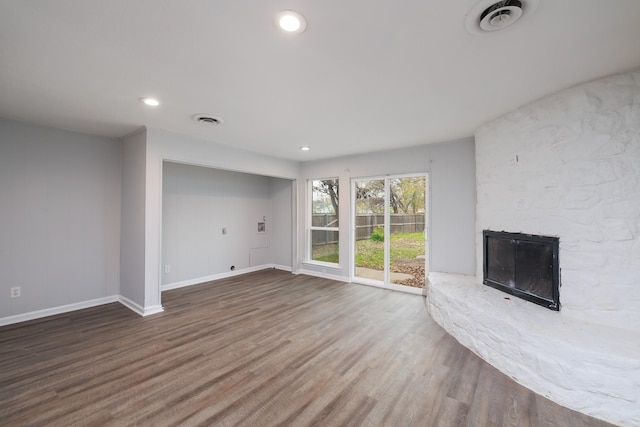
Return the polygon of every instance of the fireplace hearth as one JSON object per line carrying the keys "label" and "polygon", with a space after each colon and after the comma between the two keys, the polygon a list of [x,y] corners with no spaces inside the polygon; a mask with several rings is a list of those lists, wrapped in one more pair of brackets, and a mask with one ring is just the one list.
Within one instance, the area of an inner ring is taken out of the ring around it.
{"label": "fireplace hearth", "polygon": [[560,307],[559,296],[560,277],[559,270],[559,239],[555,237],[540,236],[527,234],[485,230],[483,234],[483,283],[497,289],[523,299],[558,312]]}

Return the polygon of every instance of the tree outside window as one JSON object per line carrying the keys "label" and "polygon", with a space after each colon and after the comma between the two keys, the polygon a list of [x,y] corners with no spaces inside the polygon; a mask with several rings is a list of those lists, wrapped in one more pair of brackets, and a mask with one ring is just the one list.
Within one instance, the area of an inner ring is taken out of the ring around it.
{"label": "tree outside window", "polygon": [[332,263],[339,263],[339,187],[337,178],[332,179],[310,180],[309,184],[311,204],[311,214],[309,232],[309,260]]}

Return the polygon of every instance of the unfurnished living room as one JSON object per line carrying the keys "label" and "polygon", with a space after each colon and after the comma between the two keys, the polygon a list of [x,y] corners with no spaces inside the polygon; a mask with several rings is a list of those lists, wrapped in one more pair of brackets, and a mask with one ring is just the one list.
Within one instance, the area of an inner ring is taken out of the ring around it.
{"label": "unfurnished living room", "polygon": [[640,426],[640,2],[636,0],[235,1],[229,0],[0,0],[0,426],[196,426]]}

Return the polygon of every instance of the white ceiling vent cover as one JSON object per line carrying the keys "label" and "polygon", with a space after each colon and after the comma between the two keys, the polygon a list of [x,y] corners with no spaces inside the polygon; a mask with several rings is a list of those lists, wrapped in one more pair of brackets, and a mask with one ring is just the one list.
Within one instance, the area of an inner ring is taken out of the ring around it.
{"label": "white ceiling vent cover", "polygon": [[495,31],[506,27],[512,24],[520,18],[522,14],[522,3],[518,0],[507,0],[496,3],[488,8],[481,14],[480,21],[480,29],[487,31]]}
{"label": "white ceiling vent cover", "polygon": [[197,114],[192,116],[192,117],[195,122],[204,124],[209,125],[220,125],[224,123],[223,119],[222,118],[210,115],[202,114]]}
{"label": "white ceiling vent cover", "polygon": [[501,30],[513,24],[526,14],[531,14],[538,4],[538,0],[504,0],[500,1],[492,0],[482,0],[475,5],[467,15],[465,21],[465,26],[470,33],[475,34],[487,34],[485,33]]}

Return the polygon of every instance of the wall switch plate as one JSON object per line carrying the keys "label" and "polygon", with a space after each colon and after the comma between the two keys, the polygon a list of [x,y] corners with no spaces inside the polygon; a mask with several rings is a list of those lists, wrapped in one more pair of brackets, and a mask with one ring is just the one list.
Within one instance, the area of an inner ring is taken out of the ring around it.
{"label": "wall switch plate", "polygon": [[12,287],[10,290],[10,294],[11,298],[17,298],[21,296],[21,287]]}
{"label": "wall switch plate", "polygon": [[171,266],[169,265],[165,265],[164,268],[164,272],[166,273],[170,273],[171,269]]}

